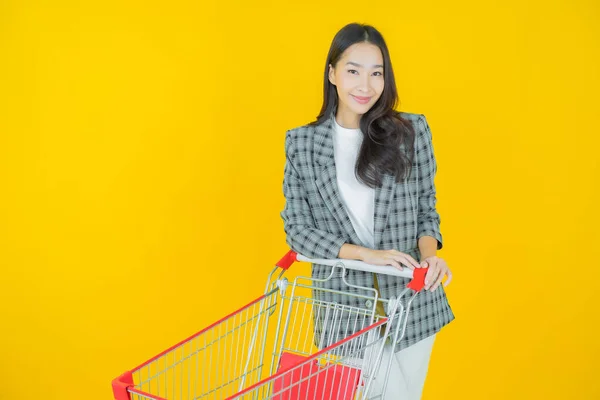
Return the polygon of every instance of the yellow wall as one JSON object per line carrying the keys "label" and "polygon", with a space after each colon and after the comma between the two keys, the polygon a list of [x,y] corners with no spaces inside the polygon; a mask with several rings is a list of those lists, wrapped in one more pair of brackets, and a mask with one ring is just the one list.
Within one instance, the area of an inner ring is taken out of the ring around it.
{"label": "yellow wall", "polygon": [[457,319],[438,338],[423,399],[600,399],[597,373],[598,271],[599,178],[598,174],[599,8],[593,1],[460,1],[368,2],[351,0],[288,5],[284,2],[225,2],[181,1],[159,2],[43,2],[3,1],[0,6],[0,190],[0,399],[110,399],[110,380],[260,293],[268,270],[287,251],[281,221],[284,130],[309,122],[320,108],[322,66],[332,37],[347,21],[371,22],[383,32],[390,48],[404,110],[428,115],[438,162],[438,203],[446,246],[440,253],[454,270],[455,280],[448,290]]}

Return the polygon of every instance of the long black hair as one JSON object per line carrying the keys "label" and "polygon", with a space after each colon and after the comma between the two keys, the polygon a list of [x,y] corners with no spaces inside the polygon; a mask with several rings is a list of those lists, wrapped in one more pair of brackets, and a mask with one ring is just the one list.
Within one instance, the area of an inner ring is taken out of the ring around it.
{"label": "long black hair", "polygon": [[329,63],[335,68],[344,51],[353,44],[361,42],[367,42],[378,46],[383,56],[384,73],[384,88],[380,97],[370,110],[363,114],[360,120],[360,129],[364,135],[364,139],[358,155],[355,172],[358,179],[370,187],[377,187],[381,185],[384,172],[395,176],[397,183],[409,176],[414,154],[415,132],[410,122],[400,116],[399,112],[394,110],[398,103],[397,90],[388,49],[383,37],[379,31],[370,25],[356,23],[352,23],[343,27],[334,37],[325,64],[323,105],[316,121],[309,123],[309,125],[317,125],[323,123],[337,110],[338,98],[336,87],[328,80],[329,68]]}

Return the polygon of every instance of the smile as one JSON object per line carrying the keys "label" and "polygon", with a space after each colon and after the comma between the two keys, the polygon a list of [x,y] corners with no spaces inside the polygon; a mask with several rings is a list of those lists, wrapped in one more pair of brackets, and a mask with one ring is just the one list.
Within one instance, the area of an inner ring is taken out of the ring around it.
{"label": "smile", "polygon": [[362,97],[351,95],[357,102],[361,104],[365,104],[369,102],[371,98],[372,97]]}

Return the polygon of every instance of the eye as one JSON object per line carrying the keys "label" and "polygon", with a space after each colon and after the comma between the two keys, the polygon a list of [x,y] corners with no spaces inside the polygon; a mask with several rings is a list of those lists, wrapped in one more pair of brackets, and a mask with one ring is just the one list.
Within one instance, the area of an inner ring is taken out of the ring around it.
{"label": "eye", "polygon": [[380,74],[377,76],[382,76],[382,73],[379,71],[377,71],[373,74]]}
{"label": "eye", "polygon": [[353,72],[359,72],[353,69],[349,69],[348,72],[352,73]]}

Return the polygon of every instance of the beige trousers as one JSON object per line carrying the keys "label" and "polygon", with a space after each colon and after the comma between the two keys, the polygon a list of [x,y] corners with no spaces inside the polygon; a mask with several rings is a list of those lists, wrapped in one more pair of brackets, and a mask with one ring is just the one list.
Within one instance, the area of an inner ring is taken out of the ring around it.
{"label": "beige trousers", "polygon": [[392,346],[388,343],[385,344],[381,367],[379,369],[379,374],[372,383],[372,390],[369,391],[370,394],[380,394],[383,388],[385,372],[391,356],[392,362],[390,372],[387,381],[387,388],[383,399],[388,400],[420,400],[422,393],[428,369],[432,349],[435,339],[435,334],[396,353],[392,353]]}

